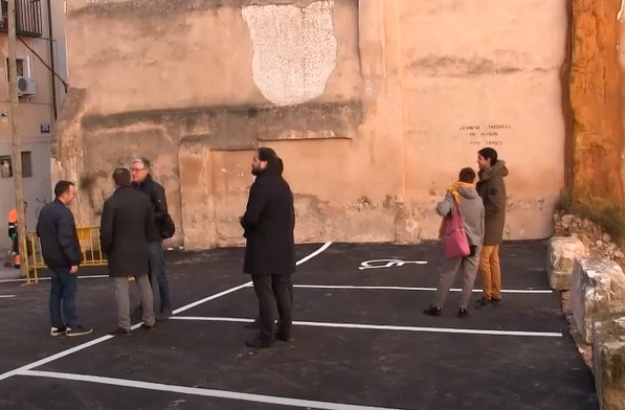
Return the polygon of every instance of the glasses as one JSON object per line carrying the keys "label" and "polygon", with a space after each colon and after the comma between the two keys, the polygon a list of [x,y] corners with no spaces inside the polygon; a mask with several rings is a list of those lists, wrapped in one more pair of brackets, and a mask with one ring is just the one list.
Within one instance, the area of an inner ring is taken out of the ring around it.
{"label": "glasses", "polygon": [[132,173],[133,172],[137,172],[145,170],[145,168],[138,168],[132,167],[134,168],[131,168]]}

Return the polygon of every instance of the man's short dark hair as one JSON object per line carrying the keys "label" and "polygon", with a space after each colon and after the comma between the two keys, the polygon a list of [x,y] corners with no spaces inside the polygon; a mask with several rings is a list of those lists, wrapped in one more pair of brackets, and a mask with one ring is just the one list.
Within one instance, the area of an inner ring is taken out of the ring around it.
{"label": "man's short dark hair", "polygon": [[473,183],[476,177],[476,173],[475,172],[472,168],[468,167],[461,169],[461,170],[459,174],[459,181],[467,183]]}
{"label": "man's short dark hair", "polygon": [[70,187],[75,185],[72,181],[62,180],[57,182],[54,188],[54,193],[56,198],[60,197],[65,193],[69,191]]}
{"label": "man's short dark hair", "polygon": [[490,160],[490,164],[491,166],[495,164],[496,163],[498,159],[498,155],[496,150],[490,147],[487,147],[482,149],[477,153],[480,155],[484,158]]}
{"label": "man's short dark hair", "polygon": [[129,186],[131,183],[131,174],[130,172],[127,168],[121,167],[114,170],[112,177],[115,183],[118,187]]}

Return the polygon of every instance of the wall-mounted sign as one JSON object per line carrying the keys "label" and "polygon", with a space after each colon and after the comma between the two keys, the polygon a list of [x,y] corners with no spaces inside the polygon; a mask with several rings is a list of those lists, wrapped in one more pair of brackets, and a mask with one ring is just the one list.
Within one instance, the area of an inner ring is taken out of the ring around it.
{"label": "wall-mounted sign", "polygon": [[0,177],[3,178],[11,178],[12,176],[12,157],[10,156],[0,156]]}
{"label": "wall-mounted sign", "polygon": [[50,124],[40,124],[40,131],[42,134],[46,134],[50,133]]}

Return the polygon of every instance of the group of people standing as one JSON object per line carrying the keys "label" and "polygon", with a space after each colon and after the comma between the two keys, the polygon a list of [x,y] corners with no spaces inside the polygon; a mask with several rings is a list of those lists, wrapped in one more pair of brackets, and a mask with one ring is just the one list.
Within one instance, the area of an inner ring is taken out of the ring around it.
{"label": "group of people standing", "polygon": [[[134,160],[130,170],[122,167],[115,169],[112,175],[115,191],[104,203],[100,225],[100,243],[103,254],[107,259],[109,276],[113,278],[117,308],[117,328],[110,333],[117,335],[131,335],[131,315],[129,291],[129,278],[133,278],[139,290],[140,304],[134,311],[142,320],[142,329],[153,329],[156,321],[166,319],[172,315],[171,297],[161,241],[174,235],[175,226],[168,212],[165,191],[150,175],[150,161],[144,157]],[[289,341],[291,328],[292,290],[290,276],[296,269],[294,235],[295,214],[291,189],[282,176],[283,164],[273,149],[259,148],[253,158],[251,173],[257,177],[251,187],[245,212],[240,220],[247,243],[243,267],[244,272],[252,275],[254,287],[259,301],[258,335],[245,341],[249,347],[269,347],[277,340]],[[85,327],[78,322],[76,305],[77,275],[83,256],[73,215],[69,207],[77,194],[74,182],[62,180],[54,188],[55,200],[41,210],[37,226],[37,234],[40,239],[43,259],[51,273],[51,286],[49,302],[51,335],[81,336],[92,333],[94,329]],[[279,317],[278,330],[274,333],[274,312],[276,305]],[[161,301],[157,310],[156,294]]]}
{"label": "group of people standing", "polygon": [[[498,152],[489,146],[478,151],[477,161],[479,170],[477,174],[472,168],[463,168],[459,174],[458,181],[449,187],[443,200],[436,207],[437,213],[444,218],[450,217],[450,213],[459,211],[463,218],[463,227],[468,240],[470,252],[467,256],[450,259],[447,268],[441,273],[435,299],[431,305],[423,311],[426,315],[440,316],[449,290],[452,285],[458,270],[462,271],[463,286],[458,309],[458,317],[467,317],[470,299],[478,270],[482,273],[483,283],[482,295],[475,303],[475,309],[481,309],[490,305],[499,305],[502,299],[501,292],[501,269],[499,257],[499,247],[503,239],[507,198],[506,185],[504,179],[509,173],[504,161],[498,158]],[[477,175],[478,182],[474,184]]]}
{"label": "group of people standing", "polygon": [[[164,188],[150,177],[150,162],[143,157],[133,161],[131,170],[117,167],[112,176],[116,191],[105,202],[101,217],[100,236],[102,250],[108,260],[109,275],[114,278],[115,293],[118,312],[118,325],[113,334],[130,334],[129,278],[133,276],[140,291],[141,305],[134,311],[141,315],[143,328],[152,330],[157,319],[165,319],[172,315],[171,295],[164,267],[162,240],[173,236],[175,227],[168,212]],[[256,151],[251,163],[251,173],[256,177],[250,189],[245,211],[240,220],[246,242],[243,271],[251,276],[258,303],[258,319],[249,328],[258,329],[258,333],[244,342],[247,346],[259,348],[271,347],[277,340],[288,342],[291,337],[293,295],[291,277],[296,268],[294,233],[295,215],[293,194],[289,185],[282,175],[284,164],[273,149],[264,146]],[[463,272],[463,290],[459,304],[458,317],[465,317],[477,271],[481,271],[484,283],[482,296],[474,303],[477,309],[501,303],[501,272],[499,260],[499,245],[502,241],[505,221],[506,191],[504,179],[508,174],[508,169],[495,150],[489,147],[478,151],[478,174],[471,168],[462,168],[457,181],[447,191],[444,199],[436,207],[437,213],[444,217],[459,210],[464,220],[464,230],[470,246],[470,255],[449,260],[449,267],[441,273],[435,300],[423,313],[439,317],[458,268]],[[78,265],[82,262],[82,254],[72,213],[68,207],[76,195],[74,183],[60,180],[54,188],[56,199],[41,210],[36,232],[41,239],[43,258],[52,273],[50,300],[51,335],[75,336],[89,334],[93,330],[78,324],[75,301]],[[155,287],[159,290],[160,307],[156,316]]]}
{"label": "group of people standing", "polygon": [[[132,169],[119,168],[114,171],[112,177],[115,187],[114,193],[105,201],[101,217],[100,232],[100,241],[103,254],[108,259],[109,275],[114,278],[116,303],[118,311],[118,325],[112,334],[131,334],[131,325],[128,286],[129,278],[133,277],[140,291],[141,303],[134,311],[143,318],[143,328],[152,329],[157,319],[165,320],[172,315],[172,303],[162,247],[163,239],[173,236],[175,227],[168,212],[165,191],[150,175],[150,161],[144,157],[133,160]],[[81,325],[78,321],[76,304],[77,274],[83,255],[73,215],[69,207],[77,194],[74,182],[62,180],[56,184],[54,190],[55,200],[43,207],[40,213],[36,230],[40,240],[43,260],[51,272],[51,287],[49,301],[51,335],[81,336],[92,333],[93,329]],[[159,296],[160,302],[157,310],[155,293]]]}

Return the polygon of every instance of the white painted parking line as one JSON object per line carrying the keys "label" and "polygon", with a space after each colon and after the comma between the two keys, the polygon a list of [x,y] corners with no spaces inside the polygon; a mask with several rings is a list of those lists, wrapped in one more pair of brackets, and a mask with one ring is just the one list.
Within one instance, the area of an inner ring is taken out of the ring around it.
{"label": "white painted parking line", "polygon": [[0,298],[12,298],[16,297],[16,295],[0,295]]}
{"label": "white painted parking line", "polygon": [[[94,274],[92,275],[80,275],[79,274],[78,279],[84,279],[105,278],[109,278],[109,274]],[[1,278],[0,283],[14,283],[25,282],[28,280],[24,278],[17,278],[15,279],[2,279]],[[39,277],[38,280],[41,281],[48,281],[52,278],[48,277]]]}
{"label": "white painted parking line", "polygon": [[[297,261],[296,264],[298,266],[313,258],[327,249],[333,242],[327,242],[314,252]],[[109,278],[109,275],[105,273],[100,273],[102,274],[82,275],[77,276],[80,279],[90,279],[105,278]],[[25,282],[28,280],[25,278],[16,278],[14,279],[0,279],[0,283],[14,283]],[[48,277],[39,277],[38,280],[43,281],[48,281],[52,278]],[[250,286],[253,282],[249,282]]]}
{"label": "white painted parking line", "polygon": [[19,376],[39,377],[100,384],[105,385],[175,393],[242,401],[303,408],[310,409],[310,408],[328,410],[408,410],[404,409],[382,407],[374,407],[370,406],[307,400],[275,396],[237,392],[232,391],[208,389],[158,383],[145,382],[133,380],[87,375],[64,373],[58,372],[26,370],[18,373]]}
{"label": "white painted parking line", "polygon": [[[54,361],[103,342],[114,337],[111,335],[105,335],[74,347],[60,352],[37,361],[0,374],[0,381],[12,377],[16,375]],[[177,309],[172,313],[176,314],[182,312],[198,305],[225,295],[248,286],[252,282],[248,282],[238,286],[208,297],[189,304]],[[313,257],[319,254],[328,248],[332,242],[327,242],[314,252],[298,261],[296,264],[299,265],[309,260]],[[133,330],[141,326],[142,322],[140,322],[131,327]]]}
{"label": "white painted parking line", "polygon": [[[327,289],[334,289],[341,290],[339,289],[352,290],[388,290],[411,291],[436,291],[436,287],[411,287],[389,286],[369,286],[347,285],[320,285],[298,284],[294,284],[293,288]],[[505,289],[500,292],[508,294],[552,294],[553,290],[522,289]],[[450,291],[455,292],[460,292],[463,290],[459,288],[451,288]],[[482,289],[473,289],[472,292],[477,293],[481,293]]]}
{"label": "white painted parking line", "polygon": [[[560,332],[544,332],[522,331],[494,330],[471,329],[455,328],[429,327],[405,326],[366,324],[340,323],[324,322],[298,321],[293,321],[293,325],[303,326],[324,327],[354,329],[397,331],[418,332],[439,333],[460,334],[481,335],[504,336],[541,337],[561,337],[564,335]],[[253,322],[255,319],[239,318],[215,317],[189,316],[178,316],[171,318],[178,320],[201,321],[234,322]]]}

